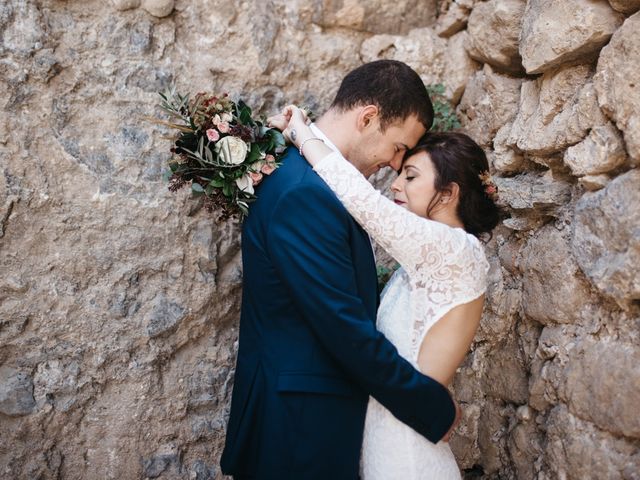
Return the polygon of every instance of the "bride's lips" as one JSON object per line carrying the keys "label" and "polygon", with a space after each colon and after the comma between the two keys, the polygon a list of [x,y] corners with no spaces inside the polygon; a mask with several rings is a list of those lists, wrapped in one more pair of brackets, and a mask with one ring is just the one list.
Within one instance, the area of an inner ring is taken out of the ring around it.
{"label": "bride's lips", "polygon": [[395,199],[394,202],[399,205],[403,205],[407,202],[405,202]]}

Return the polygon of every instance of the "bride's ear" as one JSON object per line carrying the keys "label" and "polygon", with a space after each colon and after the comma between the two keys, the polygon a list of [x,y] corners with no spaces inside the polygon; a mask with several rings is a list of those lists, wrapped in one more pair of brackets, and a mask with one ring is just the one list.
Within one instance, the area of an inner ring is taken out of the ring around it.
{"label": "bride's ear", "polygon": [[459,200],[460,192],[460,188],[458,184],[452,181],[441,194],[440,203],[446,205],[451,204],[455,204]]}
{"label": "bride's ear", "polygon": [[359,131],[363,131],[378,121],[379,112],[379,108],[375,105],[368,105],[361,108],[358,114],[357,119],[357,127]]}

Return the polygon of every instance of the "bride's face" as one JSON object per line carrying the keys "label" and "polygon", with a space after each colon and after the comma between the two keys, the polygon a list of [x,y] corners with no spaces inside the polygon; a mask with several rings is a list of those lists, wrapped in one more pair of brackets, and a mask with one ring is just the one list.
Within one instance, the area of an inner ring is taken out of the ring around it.
{"label": "bride's face", "polygon": [[391,189],[394,193],[394,201],[398,204],[418,215],[426,218],[429,205],[436,192],[434,186],[436,175],[436,171],[428,153],[422,151],[408,158],[404,163],[401,171],[398,177],[392,184]]}

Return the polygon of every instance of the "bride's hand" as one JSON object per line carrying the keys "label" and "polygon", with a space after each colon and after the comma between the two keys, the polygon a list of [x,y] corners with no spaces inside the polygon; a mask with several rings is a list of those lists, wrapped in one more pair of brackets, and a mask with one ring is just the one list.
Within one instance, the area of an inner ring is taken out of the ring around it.
{"label": "bride's hand", "polygon": [[290,118],[290,113],[286,114],[288,113],[287,106],[281,113],[267,118],[267,126],[278,129],[282,132],[287,128]]}
{"label": "bride's hand", "polygon": [[294,105],[289,105],[285,110],[289,117],[289,121],[287,127],[283,132],[283,134],[286,138],[297,146],[306,138],[313,135],[307,124],[307,116],[305,111]]}
{"label": "bride's hand", "polygon": [[302,139],[312,135],[310,129],[307,124],[308,120],[306,112],[295,105],[288,105],[280,114],[267,118],[268,125],[281,130],[287,141],[299,146]]}

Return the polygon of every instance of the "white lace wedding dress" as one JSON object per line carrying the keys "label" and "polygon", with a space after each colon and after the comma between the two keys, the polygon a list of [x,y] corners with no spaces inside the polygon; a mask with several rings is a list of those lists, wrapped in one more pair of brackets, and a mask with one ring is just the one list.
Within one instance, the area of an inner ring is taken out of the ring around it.
{"label": "white lace wedding dress", "polygon": [[[460,228],[455,228],[417,216],[383,196],[347,161],[336,151],[325,158],[313,168],[327,183],[352,215],[371,236],[374,240],[399,262],[402,268],[395,273],[384,290],[377,317],[377,327],[397,347],[400,354],[418,368],[418,354],[421,343],[428,330],[452,308],[477,298],[485,292],[488,266],[482,245],[477,238]],[[363,480],[409,480],[428,479],[439,480],[460,479],[460,473],[448,443],[433,444],[397,419],[374,399],[370,397],[365,424],[361,464]]]}

